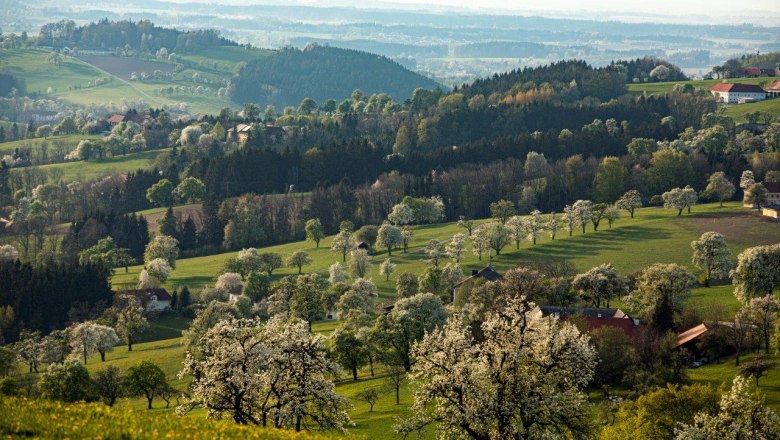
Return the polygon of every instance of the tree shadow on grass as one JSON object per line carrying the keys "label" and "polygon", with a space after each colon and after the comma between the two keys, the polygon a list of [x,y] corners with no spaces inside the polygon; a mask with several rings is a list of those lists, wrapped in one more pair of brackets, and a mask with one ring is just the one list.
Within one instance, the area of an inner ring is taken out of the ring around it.
{"label": "tree shadow on grass", "polygon": [[535,259],[548,259],[553,258],[566,259],[577,258],[585,256],[595,256],[606,250],[617,251],[624,249],[630,245],[635,245],[637,242],[659,240],[670,238],[671,234],[667,231],[644,226],[626,226],[620,228],[610,229],[594,232],[590,231],[584,235],[549,242],[526,249],[521,249],[524,258]]}

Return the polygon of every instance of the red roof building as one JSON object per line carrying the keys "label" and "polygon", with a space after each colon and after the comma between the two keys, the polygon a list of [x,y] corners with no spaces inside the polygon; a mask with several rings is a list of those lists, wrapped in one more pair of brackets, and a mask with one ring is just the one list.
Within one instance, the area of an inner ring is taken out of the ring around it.
{"label": "red roof building", "polygon": [[117,125],[125,120],[125,115],[117,114],[113,114],[108,120],[109,124],[113,126],[113,125]]}
{"label": "red roof building", "polygon": [[767,92],[757,85],[736,83],[720,83],[714,85],[709,89],[713,96],[717,98],[718,102],[723,103],[740,103],[764,100],[767,96]]}

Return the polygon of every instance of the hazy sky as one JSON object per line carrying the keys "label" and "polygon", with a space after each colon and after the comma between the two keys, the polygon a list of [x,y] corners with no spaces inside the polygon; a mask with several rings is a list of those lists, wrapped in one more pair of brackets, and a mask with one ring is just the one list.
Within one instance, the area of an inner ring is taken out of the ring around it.
{"label": "hazy sky", "polygon": [[375,1],[337,0],[288,0],[283,3],[301,3],[313,5],[330,5],[351,6],[360,8],[381,7],[390,7],[394,4],[419,9],[433,9],[466,10],[486,12],[499,11],[526,14],[551,15],[597,19],[624,19],[632,21],[659,21],[656,17],[665,17],[665,21],[671,21],[708,23],[707,17],[715,18],[713,22],[734,24],[751,23],[770,25],[780,25],[780,0],[630,0],[626,1],[608,0],[418,0],[383,0]]}

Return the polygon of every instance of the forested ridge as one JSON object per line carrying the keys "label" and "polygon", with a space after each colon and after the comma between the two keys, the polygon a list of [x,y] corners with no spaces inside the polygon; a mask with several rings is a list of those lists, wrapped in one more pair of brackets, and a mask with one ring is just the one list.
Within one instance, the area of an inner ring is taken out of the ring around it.
{"label": "forested ridge", "polygon": [[305,98],[309,98],[321,104],[330,98],[339,101],[349,97],[356,88],[368,94],[387,93],[397,101],[401,102],[410,96],[415,88],[434,88],[438,85],[432,80],[408,70],[388,58],[364,52],[312,44],[303,50],[290,48],[282,50],[272,56],[247,63],[233,80],[231,96],[236,103],[253,102],[271,104],[281,108],[290,103],[300,102]]}

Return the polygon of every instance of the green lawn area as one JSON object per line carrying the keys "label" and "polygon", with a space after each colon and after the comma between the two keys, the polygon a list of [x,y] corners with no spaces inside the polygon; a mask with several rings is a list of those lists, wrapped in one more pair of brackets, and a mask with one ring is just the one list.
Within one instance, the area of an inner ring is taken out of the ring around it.
{"label": "green lawn area", "polygon": [[[780,241],[780,224],[766,220],[736,203],[731,203],[720,209],[716,203],[695,206],[692,214],[677,217],[676,212],[659,208],[645,208],[638,210],[634,219],[624,216],[609,229],[604,222],[596,233],[590,226],[585,234],[577,230],[571,238],[565,231],[560,231],[555,241],[545,236],[534,245],[529,242],[523,242],[518,250],[514,244],[507,246],[498,257],[493,257],[492,266],[500,272],[515,267],[522,261],[554,258],[570,260],[580,272],[609,261],[626,274],[637,272],[656,262],[681,264],[692,269],[690,243],[704,232],[713,230],[725,234],[734,257],[746,247]],[[394,251],[391,260],[397,265],[396,274],[407,272],[421,274],[427,265],[424,260],[424,247],[431,239],[446,240],[458,232],[464,232],[454,223],[414,227],[415,236],[408,252]],[[215,282],[220,269],[228,258],[235,256],[236,251],[222,254],[178,260],[176,269],[166,283],[166,288],[196,287]],[[285,256],[300,250],[308,252],[314,260],[313,265],[304,267],[304,271],[326,274],[328,266],[342,258],[330,252],[331,236],[321,241],[319,250],[310,242],[297,242],[263,248],[262,252],[276,252]],[[377,251],[373,257],[374,265],[368,276],[377,283],[383,300],[393,299],[395,288],[394,276],[388,282],[378,274],[378,265],[387,255]],[[142,266],[133,266],[126,275],[122,270],[113,277],[113,285],[117,288],[135,285]],[[469,251],[461,263],[466,274],[487,264],[487,257],[480,261]],[[274,279],[297,273],[297,268],[280,268],[274,272]],[[713,288],[712,291],[719,291],[725,288]]]}
{"label": "green lawn area", "polygon": [[[721,363],[712,363],[696,369],[689,370],[689,376],[694,382],[707,384],[717,388],[724,384],[727,389],[730,388],[731,382],[739,370],[735,365],[734,357],[729,357],[721,360]],[[759,380],[759,390],[763,395],[767,404],[780,414],[780,369],[774,369],[769,371],[766,375]],[[763,355],[765,359],[770,360],[780,365],[780,355],[773,353],[770,355]],[[740,361],[744,363],[754,358],[756,354],[750,353],[741,357]],[[752,378],[750,383],[754,385]]]}
{"label": "green lawn area", "polygon": [[62,170],[62,179],[66,181],[77,180],[87,180],[111,174],[127,173],[141,169],[146,169],[150,168],[155,158],[161,153],[170,149],[159,149],[127,154],[127,155],[111,157],[102,161],[79,161],[38,166],[38,168],[45,171],[54,170]]}
{"label": "green lawn area", "polygon": [[[34,93],[51,98],[61,98],[73,104],[82,105],[113,103],[119,105],[122,99],[135,100],[142,100],[149,105],[159,107],[185,102],[189,104],[192,112],[217,114],[221,108],[232,105],[227,98],[214,95],[206,96],[180,96],[166,97],[159,93],[160,88],[175,85],[193,86],[198,84],[181,79],[188,79],[196,72],[206,77],[230,77],[236,60],[261,56],[268,51],[254,50],[248,52],[242,49],[228,48],[222,58],[215,58],[229,64],[219,75],[214,75],[213,69],[197,65],[189,66],[189,76],[177,76],[175,80],[149,83],[136,81],[126,82],[106,71],[73,57],[63,56],[61,64],[56,66],[47,60],[51,51],[35,48],[28,49],[10,49],[0,50],[0,68],[6,68],[14,75],[24,79],[28,93]],[[195,55],[193,59],[207,60],[219,55],[223,49],[215,50],[211,52]],[[87,87],[88,83],[99,78],[113,78],[110,82],[99,86]],[[241,50],[247,54],[240,54]]]}

